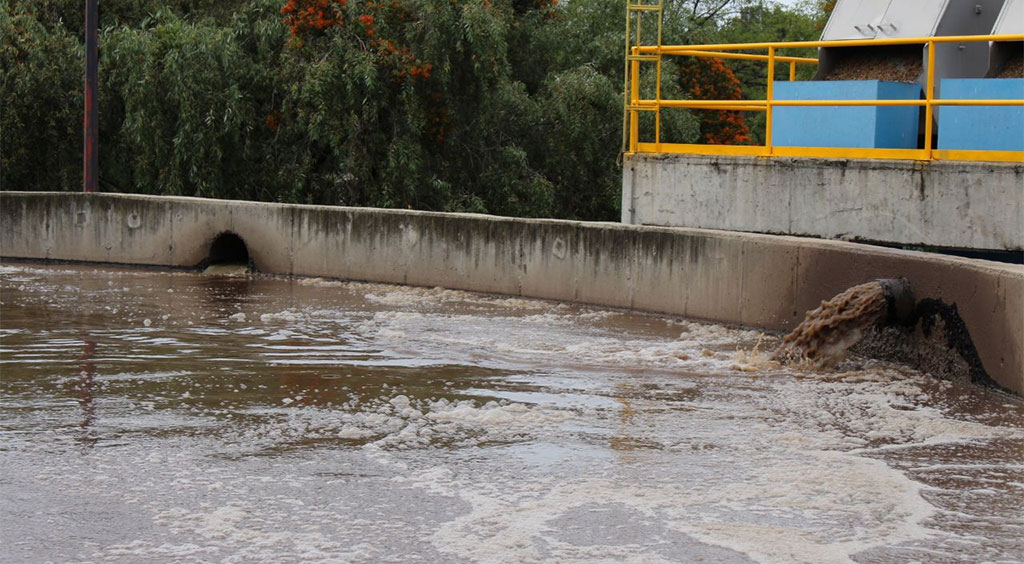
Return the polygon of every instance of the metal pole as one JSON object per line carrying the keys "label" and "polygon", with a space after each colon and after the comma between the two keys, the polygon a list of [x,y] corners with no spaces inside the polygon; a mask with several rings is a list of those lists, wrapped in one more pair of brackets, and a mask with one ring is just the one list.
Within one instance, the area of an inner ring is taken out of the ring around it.
{"label": "metal pole", "polygon": [[631,35],[631,20],[633,11],[631,7],[632,0],[627,1],[625,36],[625,51],[623,60],[624,64],[623,85],[624,106],[623,121],[622,152],[628,152],[631,150],[629,141],[630,121],[632,114],[628,109],[631,104],[630,75]]}
{"label": "metal pole", "polygon": [[85,192],[98,192],[98,105],[97,101],[98,79],[98,41],[97,0],[85,0],[85,94],[84,122],[83,183]]}
{"label": "metal pole", "polygon": [[926,159],[929,160],[933,159],[932,149],[933,119],[935,109],[934,106],[934,88],[936,45],[936,41],[928,41],[928,51],[927,72],[925,90],[925,100],[926,98],[923,149],[927,154]]}
{"label": "metal pole", "polygon": [[[635,59],[631,61],[630,94],[631,97],[630,102],[631,106],[635,108],[639,102],[639,60]],[[629,152],[633,154],[637,153],[639,138],[639,111],[634,109],[630,113],[630,127]],[[634,47],[634,54],[637,52]]]}
{"label": "metal pole", "polygon": [[773,137],[772,133],[773,121],[774,83],[775,77],[775,53],[776,51],[774,47],[768,47],[768,54],[767,84],[766,93],[766,121],[765,146],[769,155],[772,155],[773,141]]}

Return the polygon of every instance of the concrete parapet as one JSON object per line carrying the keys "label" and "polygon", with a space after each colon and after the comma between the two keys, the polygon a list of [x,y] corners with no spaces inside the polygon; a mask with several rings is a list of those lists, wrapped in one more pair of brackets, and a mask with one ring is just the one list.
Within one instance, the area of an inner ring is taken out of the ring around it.
{"label": "concrete parapet", "polygon": [[1024,250],[1024,164],[947,162],[917,163],[912,161],[795,159],[682,155],[636,155],[628,158],[624,167],[622,221],[631,224],[714,229],[892,243],[901,245],[1006,251]]}
{"label": "concrete parapet", "polygon": [[954,258],[840,242],[695,229],[654,228],[615,224],[503,218],[478,215],[352,208],[305,206],[168,197],[103,194],[4,192],[0,196],[0,256],[7,258],[46,259],[189,267],[202,263],[218,235],[229,231],[243,238],[255,267],[265,272],[451,288],[626,308],[778,330],[789,330],[801,320],[804,312],[850,286],[877,278],[908,277],[918,298],[938,298],[957,305],[989,375],[1002,385],[1024,394],[1024,266]]}

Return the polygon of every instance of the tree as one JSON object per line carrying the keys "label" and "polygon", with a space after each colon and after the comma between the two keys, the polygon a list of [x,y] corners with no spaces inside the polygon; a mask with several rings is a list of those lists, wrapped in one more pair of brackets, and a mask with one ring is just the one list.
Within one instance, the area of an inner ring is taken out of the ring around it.
{"label": "tree", "polygon": [[77,39],[59,27],[48,29],[41,21],[34,5],[26,4],[8,5],[3,1],[0,5],[0,70],[4,79],[0,82],[0,188],[7,190],[53,189],[64,190],[80,190],[82,186],[81,167],[82,126],[80,117],[82,109],[82,72],[83,48]]}
{"label": "tree", "polygon": [[[688,57],[680,64],[679,83],[682,90],[689,93],[694,99],[717,100],[741,100],[743,95],[739,81],[722,59],[701,57]],[[751,142],[750,131],[740,112],[725,110],[703,110],[698,113],[701,137],[700,142],[710,144],[724,144],[728,145],[747,144]]]}
{"label": "tree", "polygon": [[[622,111],[622,4],[605,0],[400,0],[137,0],[101,5],[100,174],[101,190],[269,200],[592,219],[618,219],[620,173],[617,163]],[[80,190],[81,29],[79,0],[27,0],[2,8],[4,72],[2,154],[5,187]],[[663,116],[663,130],[683,142],[696,140],[698,127],[688,111]],[[34,46],[27,59],[12,44]],[[666,81],[676,75],[668,63]]]}
{"label": "tree", "polygon": [[[721,21],[712,38],[714,42],[731,43],[747,43],[781,41],[812,41],[820,38],[822,17],[821,8],[816,3],[806,2],[794,9],[772,2],[751,2],[742,6],[729,18]],[[728,60],[727,65],[739,81],[743,99],[757,100],[766,98],[768,64],[762,61],[740,60]],[[744,116],[753,140],[759,144],[764,142],[765,116],[764,112],[746,112]],[[816,70],[814,65],[799,64],[797,68],[797,80],[811,79]],[[817,58],[817,49],[787,49],[780,54]],[[787,80],[789,75],[789,64],[777,64],[775,71],[776,80]]]}

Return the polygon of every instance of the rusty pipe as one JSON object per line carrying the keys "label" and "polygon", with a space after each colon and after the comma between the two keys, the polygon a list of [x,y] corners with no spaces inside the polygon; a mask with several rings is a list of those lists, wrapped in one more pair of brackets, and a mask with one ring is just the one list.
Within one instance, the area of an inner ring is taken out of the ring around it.
{"label": "rusty pipe", "polygon": [[887,305],[887,318],[885,322],[889,324],[908,325],[912,323],[914,319],[915,299],[909,281],[905,278],[893,278],[889,279],[876,279],[882,288]]}
{"label": "rusty pipe", "polygon": [[97,99],[98,79],[98,0],[85,0],[85,75],[84,96],[85,102],[83,128],[84,140],[83,163],[83,187],[85,193],[98,192],[98,103]]}

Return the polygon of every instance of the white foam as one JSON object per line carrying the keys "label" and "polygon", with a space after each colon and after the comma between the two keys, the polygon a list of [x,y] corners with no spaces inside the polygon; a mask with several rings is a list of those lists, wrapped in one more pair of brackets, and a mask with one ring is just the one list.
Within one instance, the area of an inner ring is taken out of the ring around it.
{"label": "white foam", "polygon": [[260,315],[260,319],[264,324],[279,323],[293,323],[299,320],[301,316],[299,313],[293,310],[284,310],[284,311],[273,313],[265,313]]}
{"label": "white foam", "polygon": [[342,410],[304,407],[296,403],[298,396],[281,398],[280,404],[288,413],[287,421],[273,420],[261,426],[245,430],[240,440],[253,448],[262,448],[283,441],[340,438],[350,440],[371,440],[376,447],[399,449],[422,448],[436,441],[469,446],[491,442],[520,441],[559,432],[560,425],[571,420],[576,414],[550,405],[528,405],[511,402],[485,402],[411,399],[403,395],[383,397],[361,403],[349,402],[341,406]]}
{"label": "white foam", "polygon": [[[383,343],[400,343],[403,349],[410,347],[412,354],[430,354],[437,350],[437,343],[443,343],[446,355],[456,358],[459,352],[474,358],[481,351],[488,351],[490,357],[533,363],[542,359],[559,364],[570,363],[578,365],[649,366],[695,370],[726,370],[736,364],[728,353],[704,355],[708,344],[734,343],[757,338],[759,333],[751,331],[739,331],[711,325],[706,330],[683,332],[683,338],[672,340],[656,337],[625,338],[613,331],[575,331],[575,327],[588,324],[593,320],[580,319],[579,314],[561,314],[549,311],[543,313],[512,317],[386,311],[377,313],[359,325],[359,332]],[[566,338],[566,332],[572,333],[572,338]],[[609,316],[614,313],[605,312],[600,315]]]}
{"label": "white foam", "polygon": [[680,334],[679,339],[686,342],[700,343],[706,346],[711,345],[734,344],[732,343],[755,341],[761,336],[761,332],[755,330],[731,328],[720,325],[680,319],[677,323],[685,329]]}
{"label": "white foam", "polygon": [[[562,540],[552,522],[579,519],[572,516],[591,507],[617,505],[619,514],[634,512],[702,542],[744,553],[760,562],[849,562],[854,554],[876,546],[886,546],[926,538],[930,533],[921,525],[935,510],[920,497],[921,486],[880,462],[839,453],[812,453],[789,460],[733,461],[756,465],[734,482],[727,465],[721,473],[695,482],[680,472],[680,484],[634,481],[625,484],[599,478],[564,480],[551,477],[532,482],[491,476],[487,481],[460,480],[442,468],[420,474],[412,481],[435,494],[456,495],[473,506],[469,513],[443,525],[432,538],[435,547],[446,554],[478,561],[491,561],[513,553],[519,561],[554,559],[573,561],[609,560],[624,561],[628,556],[644,561],[659,561],[662,557],[655,548],[596,538],[591,545],[570,544]],[[537,548],[545,545],[553,555],[545,557]]]}
{"label": "white foam", "polygon": [[[282,529],[271,524],[274,520],[287,519],[288,509],[303,505],[300,500],[275,499],[276,510],[269,515],[258,513],[258,508],[247,502],[236,501],[220,507],[206,507],[195,510],[180,508],[165,509],[157,513],[156,520],[173,532],[199,536],[215,548],[211,553],[228,552],[221,562],[234,563],[279,560],[283,554],[303,562],[355,562],[368,560],[378,551],[366,543],[348,546],[329,538],[315,529],[299,530]],[[180,545],[167,544],[157,547],[143,541],[114,547],[118,555],[133,556],[183,556],[197,552],[191,543]]]}
{"label": "white foam", "polygon": [[452,302],[467,302],[473,300],[473,296],[466,292],[441,288],[397,287],[382,291],[365,293],[364,297],[368,302],[395,307],[421,307],[425,305],[434,305]]}
{"label": "white foam", "polygon": [[464,425],[487,427],[503,426],[506,430],[516,426],[523,428],[531,427],[563,421],[567,418],[567,413],[552,411],[547,412],[521,404],[500,405],[494,402],[490,402],[478,408],[473,401],[464,400],[452,405],[440,406],[432,403],[427,418],[434,421],[458,423]]}
{"label": "white foam", "polygon": [[354,283],[339,280],[320,278],[296,278],[296,284],[304,286],[311,286],[332,288],[343,287],[350,287]]}

